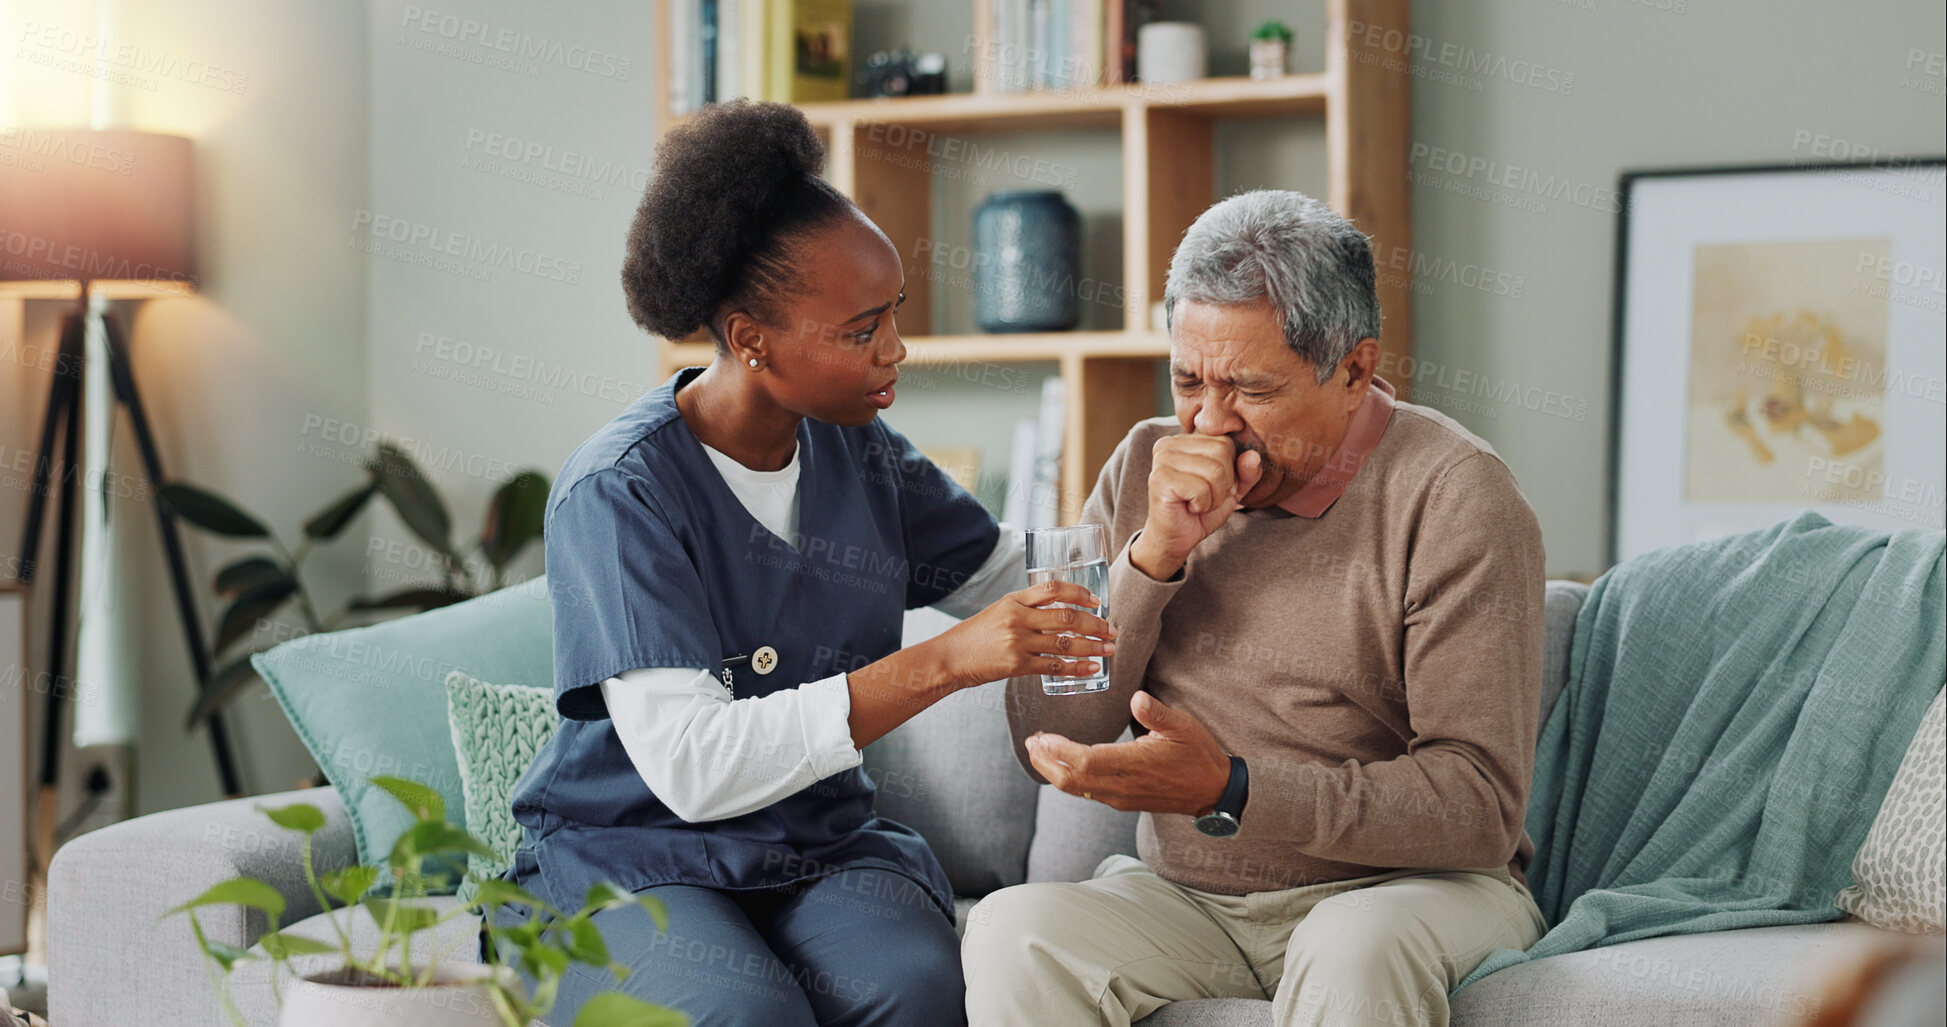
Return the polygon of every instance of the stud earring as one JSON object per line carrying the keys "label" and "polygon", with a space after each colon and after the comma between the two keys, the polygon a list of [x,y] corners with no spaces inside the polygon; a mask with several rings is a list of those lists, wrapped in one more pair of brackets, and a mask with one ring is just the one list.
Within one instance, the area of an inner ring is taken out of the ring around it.
{"label": "stud earring", "polygon": [[748,361],[749,366],[753,369],[755,369],[759,366],[759,362],[757,358],[750,358]]}

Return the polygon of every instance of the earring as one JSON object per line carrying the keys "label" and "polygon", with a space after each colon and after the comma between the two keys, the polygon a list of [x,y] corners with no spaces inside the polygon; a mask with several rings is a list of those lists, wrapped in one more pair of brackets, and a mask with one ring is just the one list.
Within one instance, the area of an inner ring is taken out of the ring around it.
{"label": "earring", "polygon": [[758,359],[753,357],[754,358],[749,358],[748,363],[752,369],[756,369],[759,365]]}

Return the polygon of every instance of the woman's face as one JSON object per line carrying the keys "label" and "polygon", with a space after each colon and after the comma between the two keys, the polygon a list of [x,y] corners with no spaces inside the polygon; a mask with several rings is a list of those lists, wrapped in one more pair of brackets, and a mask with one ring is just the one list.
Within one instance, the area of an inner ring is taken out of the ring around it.
{"label": "woman's face", "polygon": [[896,247],[862,214],[855,211],[801,238],[795,255],[802,286],[796,295],[777,305],[782,324],[764,326],[764,368],[758,377],[774,401],[795,414],[842,426],[864,426],[892,404],[898,364],[907,355],[895,323],[895,312],[903,298],[903,271]]}

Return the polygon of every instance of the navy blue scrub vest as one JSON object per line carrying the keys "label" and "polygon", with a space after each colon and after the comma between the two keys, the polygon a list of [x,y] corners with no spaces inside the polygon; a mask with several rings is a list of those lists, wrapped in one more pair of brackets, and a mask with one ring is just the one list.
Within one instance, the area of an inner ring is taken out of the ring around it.
{"label": "navy blue scrub vest", "polygon": [[[749,661],[729,666],[736,698],[759,696],[862,667],[899,648],[904,609],[933,604],[953,591],[993,552],[998,527],[984,508],[881,420],[850,429],[804,419],[798,430],[799,538],[782,540],[756,521],[722,479],[677,411],[674,393],[702,370],[688,367],[645,395],[576,449],[551,488],[545,525],[547,576],[552,609],[556,706],[565,721],[517,784],[511,805],[525,835],[508,877],[560,908],[578,908],[590,886],[606,879],[632,891],[670,883],[734,890],[774,888],[859,866],[900,872],[922,885],[951,920],[951,888],[939,863],[917,832],[873,813],[874,786],[861,767],[841,772],[757,812],[694,824],[678,818],[647,787],[620,743],[599,691],[600,681],[634,668],[704,668],[721,675],[725,661],[775,649],[775,669],[760,675]],[[770,753],[725,751],[724,763],[771,758]]]}

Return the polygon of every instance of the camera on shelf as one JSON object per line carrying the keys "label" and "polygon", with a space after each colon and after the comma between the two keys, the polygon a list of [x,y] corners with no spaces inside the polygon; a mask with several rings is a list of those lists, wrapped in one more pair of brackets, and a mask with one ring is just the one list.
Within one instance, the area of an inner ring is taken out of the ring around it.
{"label": "camera on shelf", "polygon": [[935,52],[917,53],[903,47],[892,51],[879,51],[869,56],[858,74],[860,94],[865,97],[894,97],[946,93],[946,63],[943,55]]}

